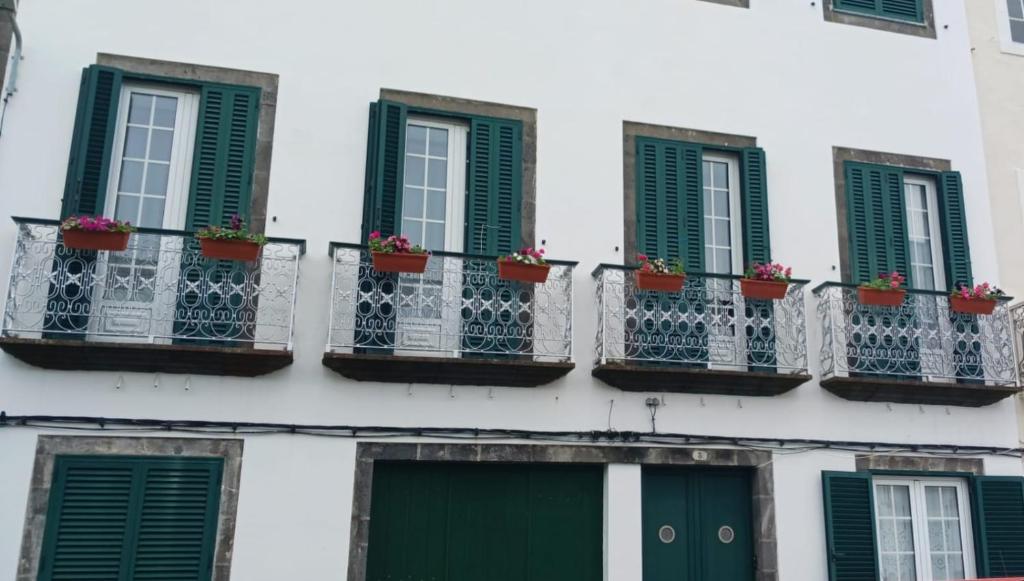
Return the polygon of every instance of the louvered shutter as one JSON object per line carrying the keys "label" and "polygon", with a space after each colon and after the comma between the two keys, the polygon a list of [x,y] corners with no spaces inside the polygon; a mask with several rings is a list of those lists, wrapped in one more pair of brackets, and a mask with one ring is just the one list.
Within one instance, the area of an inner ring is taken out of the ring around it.
{"label": "louvered shutter", "polygon": [[103,213],[109,173],[113,139],[123,75],[121,70],[113,68],[93,65],[83,69],[61,213],[62,218],[72,215],[98,215]]}
{"label": "louvered shutter", "polygon": [[767,190],[766,164],[764,151],[759,148],[746,148],[741,151],[742,167],[742,204],[744,243],[744,260],[747,265],[754,262],[771,263],[770,235]]}
{"label": "louvered shutter", "polygon": [[237,214],[247,219],[249,215],[259,111],[260,90],[256,88],[207,84],[202,87],[190,193],[187,229],[196,229],[211,225],[228,225],[232,215]]}
{"label": "louvered shutter", "polygon": [[945,268],[948,288],[953,289],[961,283],[968,285],[973,285],[972,269],[967,231],[962,181],[960,172],[944,172],[939,176],[940,196],[940,212]]}
{"label": "louvered shutter", "polygon": [[881,17],[918,22],[923,22],[923,0],[833,0],[835,9],[852,11]]}
{"label": "louvered shutter", "polygon": [[517,251],[522,240],[521,229],[522,177],[523,168],[522,151],[522,123],[514,120],[486,118],[472,118],[469,139],[469,179],[466,214],[466,251],[470,253],[492,255]]}
{"label": "louvered shutter", "polygon": [[651,257],[681,258],[688,271],[702,271],[704,263],[702,146],[694,144],[637,137],[636,171],[637,250]]}
{"label": "louvered shutter", "polygon": [[874,516],[872,481],[869,473],[847,472],[826,472],[822,472],[827,555],[830,581],[878,581],[878,570]]}
{"label": "louvered shutter", "polygon": [[849,247],[852,282],[861,283],[875,278],[879,273],[897,271],[907,277],[909,287],[913,284],[909,264],[909,241],[907,230],[903,186],[903,171],[898,168],[886,166],[847,162],[845,166],[845,174]]}
{"label": "louvered shutter", "polygon": [[366,241],[371,231],[378,230],[386,236],[401,233],[401,211],[403,192],[405,140],[407,117],[407,107],[403,104],[381,100],[370,105],[370,118],[369,122],[362,230],[362,239]]}
{"label": "louvered shutter", "polygon": [[38,577],[39,581],[80,581],[84,579],[206,581],[210,580],[219,506],[222,461],[217,459],[151,458],[87,456],[59,456],[55,462]]}
{"label": "louvered shutter", "polygon": [[1015,576],[1024,575],[1024,477],[977,476],[974,480],[974,500],[976,508],[975,519],[976,537],[979,541],[978,553],[979,559],[979,576],[992,577]]}

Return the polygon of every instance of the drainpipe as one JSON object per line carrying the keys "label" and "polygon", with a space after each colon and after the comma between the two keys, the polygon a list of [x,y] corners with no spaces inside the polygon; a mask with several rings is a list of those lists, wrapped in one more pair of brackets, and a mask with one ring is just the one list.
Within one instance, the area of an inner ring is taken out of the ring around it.
{"label": "drainpipe", "polygon": [[[13,33],[15,46],[10,62],[10,70],[7,76],[7,83],[3,89],[2,105],[0,105],[0,136],[2,136],[4,122],[7,106],[10,99],[17,90],[16,84],[19,64],[22,58],[22,36],[16,20],[17,0],[0,0],[0,31],[4,30],[3,24],[8,20]],[[7,55],[3,53],[2,57],[6,59]],[[0,74],[0,83],[3,79]]]}

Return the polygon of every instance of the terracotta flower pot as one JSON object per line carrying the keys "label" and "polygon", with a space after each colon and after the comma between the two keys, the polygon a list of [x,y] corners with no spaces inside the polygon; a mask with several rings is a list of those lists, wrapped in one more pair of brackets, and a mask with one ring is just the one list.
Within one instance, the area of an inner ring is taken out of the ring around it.
{"label": "terracotta flower pot", "polygon": [[686,274],[680,275],[660,274],[638,270],[636,272],[636,285],[638,289],[665,292],[679,292],[682,288],[686,278]]}
{"label": "terracotta flower pot", "polygon": [[897,307],[902,305],[906,294],[906,290],[886,290],[860,287],[858,290],[858,299],[860,303],[864,305],[881,306]]}
{"label": "terracotta flower pot", "polygon": [[205,257],[215,259],[243,261],[255,261],[259,255],[260,245],[254,242],[242,240],[221,240],[205,238],[200,239],[201,254]]}
{"label": "terracotta flower pot", "polygon": [[789,283],[780,281],[769,280],[747,279],[740,279],[741,294],[745,297],[750,299],[767,300],[776,300],[783,299],[788,291]]}
{"label": "terracotta flower pot", "polygon": [[997,300],[976,298],[972,299],[966,299],[961,296],[950,296],[950,306],[954,312],[961,313],[979,315],[991,315],[995,308]]}
{"label": "terracotta flower pot", "polygon": [[529,283],[542,283],[546,282],[550,269],[550,265],[539,265],[527,264],[510,261],[498,260],[498,275],[500,279],[517,281]]}
{"label": "terracotta flower pot", "polygon": [[375,271],[380,272],[419,273],[424,273],[430,255],[426,253],[392,253],[372,252],[373,267]]}
{"label": "terracotta flower pot", "polygon": [[131,232],[91,231],[73,229],[63,231],[63,243],[65,247],[74,249],[120,251],[126,250]]}

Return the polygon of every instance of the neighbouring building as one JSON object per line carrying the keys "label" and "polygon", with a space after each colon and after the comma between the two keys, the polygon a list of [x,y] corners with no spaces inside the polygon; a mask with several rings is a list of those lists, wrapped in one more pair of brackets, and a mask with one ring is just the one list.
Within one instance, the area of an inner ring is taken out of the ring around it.
{"label": "neighbouring building", "polygon": [[[561,581],[919,581],[1024,575],[1024,480],[1014,398],[1021,391],[1009,304],[980,315],[952,311],[949,291],[981,279],[1012,283],[1011,208],[1020,216],[1010,157],[993,157],[992,109],[964,4],[955,0],[607,0],[587,5],[551,1],[183,2],[65,0],[0,2],[0,34],[20,30],[20,43],[0,41],[8,65],[0,154],[0,269],[10,273],[0,329],[0,570],[20,581],[87,579],[275,580],[279,579]],[[390,271],[365,245],[375,233],[403,234],[432,252],[420,273]],[[230,230],[239,220],[268,239],[253,259],[228,259],[194,234],[212,226]],[[640,254],[685,264],[682,290],[650,290],[635,272]],[[60,227],[66,217],[100,215],[129,221],[139,229],[119,242]],[[739,277],[752,262],[791,265],[794,279],[773,299]],[[549,267],[534,281],[512,280],[502,255],[544,246]],[[857,286],[896,270],[908,289],[889,306],[866,305]]]}

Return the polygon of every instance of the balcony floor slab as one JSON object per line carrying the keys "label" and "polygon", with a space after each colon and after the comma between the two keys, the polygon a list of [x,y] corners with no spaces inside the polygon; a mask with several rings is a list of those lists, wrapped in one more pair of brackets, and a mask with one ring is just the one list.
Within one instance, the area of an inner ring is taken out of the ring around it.
{"label": "balcony floor slab", "polygon": [[945,405],[969,407],[981,407],[990,405],[1021,392],[1022,388],[1018,386],[931,382],[896,379],[881,377],[832,377],[821,381],[821,387],[843,399],[854,401],[895,403],[929,405]]}
{"label": "balcony floor slab", "polygon": [[411,383],[519,387],[535,387],[549,383],[568,374],[576,365],[571,362],[540,362],[527,359],[469,358],[459,358],[337,353],[326,352],[322,358],[323,365],[350,379],[391,383]]}
{"label": "balcony floor slab", "polygon": [[0,337],[0,349],[19,360],[37,367],[59,370],[112,371],[254,377],[284,368],[293,362],[292,351],[233,347],[197,345],[100,342],[59,339],[35,339]]}
{"label": "balcony floor slab", "polygon": [[789,391],[810,380],[811,376],[807,374],[786,374],[752,371],[739,371],[663,365],[644,365],[632,363],[607,363],[595,365],[591,375],[610,385],[626,391],[683,393],[741,396],[775,396]]}

